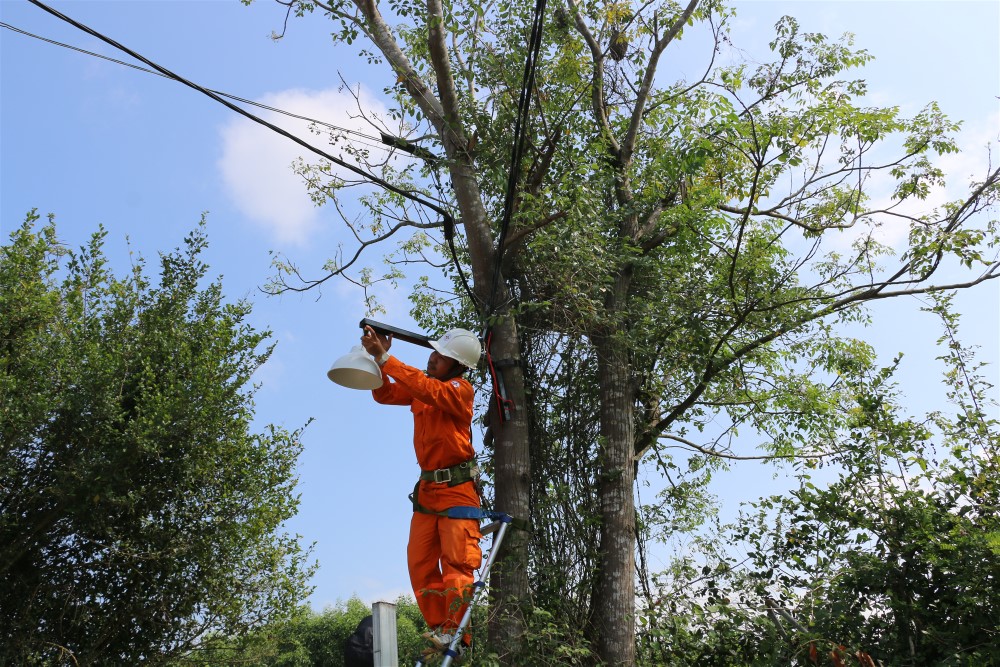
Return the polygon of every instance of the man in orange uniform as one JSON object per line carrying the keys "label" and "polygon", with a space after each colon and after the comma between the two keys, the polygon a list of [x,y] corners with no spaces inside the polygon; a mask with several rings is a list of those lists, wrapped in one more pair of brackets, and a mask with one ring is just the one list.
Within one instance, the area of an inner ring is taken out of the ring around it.
{"label": "man in orange uniform", "polygon": [[[478,364],[482,346],[473,333],[462,329],[452,329],[438,340],[429,342],[433,348],[425,372],[403,363],[388,353],[392,338],[378,334],[370,327],[365,327],[361,342],[382,369],[383,385],[372,392],[376,402],[389,405],[409,405],[414,419],[414,447],[421,474],[415,493],[407,553],[409,574],[418,605],[426,622],[433,631],[426,636],[441,650],[449,645],[465,610],[462,598],[474,582],[474,572],[481,562],[479,521],[469,519],[453,519],[437,514],[455,506],[481,507],[475,478],[478,474],[471,438],[474,390],[463,374]],[[462,641],[467,645],[471,637],[467,634]]]}

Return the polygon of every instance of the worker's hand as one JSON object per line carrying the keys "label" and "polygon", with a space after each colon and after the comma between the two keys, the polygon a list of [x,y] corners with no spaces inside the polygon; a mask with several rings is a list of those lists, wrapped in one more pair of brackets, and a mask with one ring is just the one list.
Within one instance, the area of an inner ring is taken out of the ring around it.
{"label": "worker's hand", "polygon": [[390,349],[392,341],[391,333],[389,336],[376,333],[370,326],[365,326],[361,341],[366,351],[377,359],[384,353]]}

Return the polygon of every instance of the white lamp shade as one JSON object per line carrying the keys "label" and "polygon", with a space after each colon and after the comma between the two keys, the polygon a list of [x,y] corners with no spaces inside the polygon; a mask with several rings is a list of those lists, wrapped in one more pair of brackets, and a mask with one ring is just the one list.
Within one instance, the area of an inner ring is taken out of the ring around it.
{"label": "white lamp shade", "polygon": [[335,383],[348,388],[362,390],[375,390],[383,385],[381,370],[373,358],[360,345],[352,348],[350,352],[336,360],[327,373],[328,378]]}

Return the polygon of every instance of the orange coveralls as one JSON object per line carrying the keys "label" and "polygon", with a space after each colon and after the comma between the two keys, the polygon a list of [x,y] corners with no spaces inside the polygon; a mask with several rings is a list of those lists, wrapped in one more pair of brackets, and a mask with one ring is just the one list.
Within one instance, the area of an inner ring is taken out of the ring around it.
{"label": "orange coveralls", "polygon": [[[408,366],[391,355],[382,367],[383,385],[372,392],[376,402],[391,405],[410,405],[414,420],[414,447],[418,464],[423,471],[447,468],[472,459],[475,454],[471,441],[474,390],[471,384],[462,377],[444,381],[426,376],[422,370]],[[428,626],[450,632],[457,628],[464,612],[461,597],[474,582],[474,572],[481,562],[479,521],[467,519],[454,519],[414,511],[411,521],[407,553],[408,569],[416,601]],[[456,506],[480,507],[480,498],[471,480],[451,487],[446,484],[420,480],[417,497],[420,505],[432,511],[443,511]]]}

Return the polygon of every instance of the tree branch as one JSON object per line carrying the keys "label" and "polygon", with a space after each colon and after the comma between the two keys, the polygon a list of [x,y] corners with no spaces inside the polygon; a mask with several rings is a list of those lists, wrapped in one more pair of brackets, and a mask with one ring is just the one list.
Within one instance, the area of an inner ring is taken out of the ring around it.
{"label": "tree branch", "polygon": [[[797,459],[816,459],[825,457],[830,455],[830,452],[820,452],[777,455],[741,456],[702,446],[681,437],[670,434],[660,434],[657,439],[665,439],[675,441],[689,448],[711,457],[732,460],[748,461],[752,460],[763,461]],[[641,457],[645,452],[640,452],[636,457]]]}
{"label": "tree branch", "polygon": [[357,262],[367,247],[378,244],[391,237],[402,228],[409,227],[423,229],[430,229],[442,227],[442,222],[422,223],[410,220],[404,220],[389,229],[386,233],[368,240],[363,241],[359,239],[359,244],[354,254],[346,263],[319,279],[308,280],[304,278],[292,267],[288,266],[286,269],[294,272],[302,286],[294,287],[282,281],[280,288],[272,290],[264,290],[269,294],[275,295],[290,291],[295,292],[305,292],[324,283],[335,276],[342,275]]}
{"label": "tree branch", "polygon": [[454,143],[448,155],[453,156],[455,150],[465,152],[469,146],[461,122],[459,100],[447,47],[442,4],[440,0],[427,0],[428,14],[428,48],[443,111],[443,120],[447,137]]}
{"label": "tree branch", "polygon": [[653,47],[650,52],[641,84],[637,94],[628,130],[621,146],[620,157],[623,163],[628,163],[634,150],[636,140],[644,115],[646,103],[654,80],[659,57],[680,31],[699,4],[699,0],[690,0],[686,8],[665,33],[662,38],[655,40]]}
{"label": "tree branch", "polygon": [[443,106],[417,72],[400,47],[377,7],[376,0],[353,0],[366,20],[365,32],[384,55],[395,73],[424,114],[442,137],[447,135],[449,131]]}
{"label": "tree branch", "polygon": [[531,225],[519,228],[508,235],[505,245],[505,253],[527,236],[566,216],[566,211],[558,211]]}
{"label": "tree branch", "polygon": [[606,102],[604,95],[604,81],[603,66],[605,57],[600,45],[587,26],[574,0],[567,0],[567,8],[574,18],[574,24],[590,50],[593,62],[592,75],[591,103],[593,112],[602,134],[608,142],[612,152],[616,156],[620,155],[620,146],[609,123]]}

